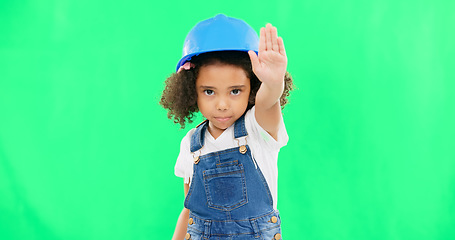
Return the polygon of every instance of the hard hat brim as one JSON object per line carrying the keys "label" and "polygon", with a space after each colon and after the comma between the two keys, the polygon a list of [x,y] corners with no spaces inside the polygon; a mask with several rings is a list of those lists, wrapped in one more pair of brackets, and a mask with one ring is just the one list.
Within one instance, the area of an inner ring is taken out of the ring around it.
{"label": "hard hat brim", "polygon": [[[180,68],[180,67],[184,65],[187,61],[189,61],[194,57],[204,53],[213,52],[231,51],[235,51],[246,52],[250,51],[250,50],[242,49],[218,49],[220,50],[204,51],[199,52],[191,54],[190,54],[182,58],[178,63],[176,69],[176,73]],[[257,54],[258,54],[258,51],[256,50],[252,50],[253,51]]]}

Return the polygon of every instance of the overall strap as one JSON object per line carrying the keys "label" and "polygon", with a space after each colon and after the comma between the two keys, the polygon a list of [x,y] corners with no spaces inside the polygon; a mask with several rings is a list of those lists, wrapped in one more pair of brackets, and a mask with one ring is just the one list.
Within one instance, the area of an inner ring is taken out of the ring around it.
{"label": "overall strap", "polygon": [[[206,120],[197,126],[195,131],[191,137],[190,151],[193,152],[200,150],[204,145],[205,133],[207,129],[209,121],[207,120]],[[239,138],[247,136],[248,134],[246,130],[245,123],[245,115],[242,115],[234,124],[234,136],[235,138]]]}
{"label": "overall strap", "polygon": [[235,122],[234,129],[234,136],[235,138],[239,138],[244,137],[248,135],[248,132],[246,131],[245,124],[245,114],[244,114]]}
{"label": "overall strap", "polygon": [[191,137],[190,150],[192,152],[193,152],[197,151],[203,147],[204,143],[205,136],[205,132],[208,126],[208,120],[206,120],[197,126],[195,131]]}

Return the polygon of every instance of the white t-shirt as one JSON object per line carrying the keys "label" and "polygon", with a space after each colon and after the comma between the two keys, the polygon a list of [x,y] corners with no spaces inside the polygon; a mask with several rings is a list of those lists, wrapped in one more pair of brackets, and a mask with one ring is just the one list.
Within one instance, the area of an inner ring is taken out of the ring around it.
{"label": "white t-shirt", "polygon": [[[245,127],[249,136],[240,138],[240,145],[248,144],[251,150],[252,157],[255,159],[267,182],[273,198],[274,209],[277,209],[277,182],[278,176],[277,161],[280,148],[286,145],[288,141],[288,137],[283,120],[281,119],[277,137],[277,141],[257,123],[255,116],[255,106],[245,114]],[[180,152],[175,167],[175,175],[184,178],[184,183],[190,183],[193,175],[193,154],[190,150],[191,135],[197,130],[193,127],[181,141]],[[239,143],[234,139],[234,124],[229,127],[216,139],[206,130],[204,144],[204,146],[201,150],[194,153],[197,156],[219,151],[231,148],[238,147]]]}

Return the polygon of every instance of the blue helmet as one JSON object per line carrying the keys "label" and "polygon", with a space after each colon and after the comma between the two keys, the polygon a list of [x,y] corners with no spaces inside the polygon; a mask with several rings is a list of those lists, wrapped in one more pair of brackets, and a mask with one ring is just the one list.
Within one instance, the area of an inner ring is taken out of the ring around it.
{"label": "blue helmet", "polygon": [[183,56],[178,63],[176,70],[178,71],[180,67],[193,57],[202,53],[218,51],[243,51],[247,52],[251,50],[258,52],[259,39],[255,30],[244,21],[236,18],[228,17],[223,14],[219,14],[214,17],[200,22],[192,28],[186,37],[183,50]]}

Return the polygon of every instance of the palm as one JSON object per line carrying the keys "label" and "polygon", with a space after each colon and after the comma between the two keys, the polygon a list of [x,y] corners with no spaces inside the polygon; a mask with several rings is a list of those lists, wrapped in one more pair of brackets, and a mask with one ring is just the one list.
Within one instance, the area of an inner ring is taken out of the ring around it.
{"label": "palm", "polygon": [[270,24],[267,24],[266,28],[262,28],[260,33],[260,37],[259,50],[258,55],[251,51],[249,52],[252,63],[253,70],[256,75],[260,81],[272,84],[282,82],[286,71],[287,63],[287,59],[282,38],[277,36],[277,29]]}

